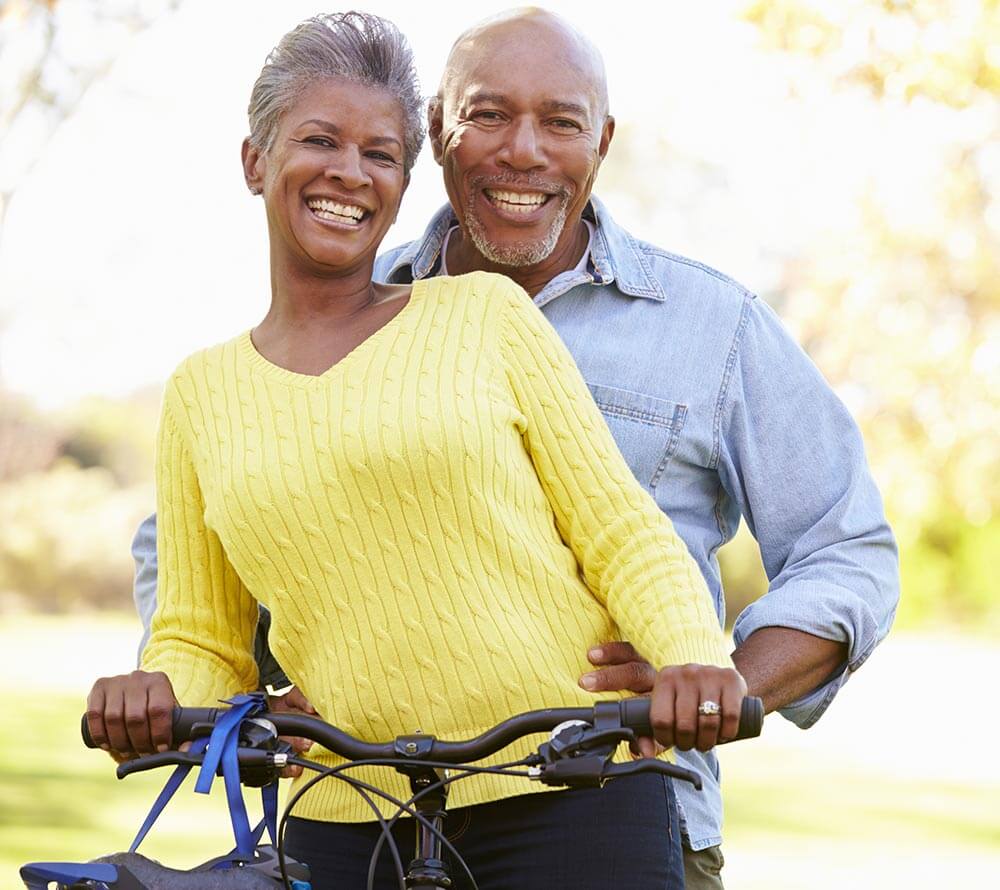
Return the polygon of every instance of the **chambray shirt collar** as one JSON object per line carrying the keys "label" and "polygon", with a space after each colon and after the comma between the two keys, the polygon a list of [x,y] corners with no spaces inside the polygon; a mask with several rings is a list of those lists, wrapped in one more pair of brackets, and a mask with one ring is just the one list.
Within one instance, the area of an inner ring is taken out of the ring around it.
{"label": "chambray shirt collar", "polygon": [[[556,277],[536,298],[537,303],[542,304],[581,283],[590,283],[601,286],[614,283],[620,291],[630,296],[663,301],[666,295],[660,281],[654,276],[638,243],[629,233],[617,225],[599,198],[591,196],[586,212],[595,223],[596,229],[589,264],[589,279],[581,279],[580,273],[566,272]],[[445,205],[433,217],[421,237],[401,250],[386,275],[387,280],[400,281],[406,272],[416,280],[435,274],[440,264],[440,254],[446,233],[457,221],[451,205]]]}

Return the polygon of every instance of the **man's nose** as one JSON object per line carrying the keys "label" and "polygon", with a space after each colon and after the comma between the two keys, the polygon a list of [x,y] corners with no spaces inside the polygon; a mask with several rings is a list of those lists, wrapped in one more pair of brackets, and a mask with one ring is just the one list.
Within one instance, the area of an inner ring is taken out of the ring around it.
{"label": "man's nose", "polygon": [[544,168],[547,162],[542,142],[534,121],[526,118],[516,119],[507,132],[507,136],[497,154],[498,163],[518,171],[528,171]]}
{"label": "man's nose", "polygon": [[360,149],[356,146],[347,145],[336,152],[324,171],[326,178],[333,180],[339,180],[346,189],[352,190],[371,184],[371,177],[363,166]]}

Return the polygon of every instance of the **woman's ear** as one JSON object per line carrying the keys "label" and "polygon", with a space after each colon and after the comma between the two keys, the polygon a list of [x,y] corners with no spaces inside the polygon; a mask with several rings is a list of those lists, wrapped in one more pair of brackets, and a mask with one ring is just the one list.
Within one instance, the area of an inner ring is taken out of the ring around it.
{"label": "woman's ear", "polygon": [[243,140],[241,154],[245,181],[251,194],[258,195],[263,192],[263,155],[252,145],[249,136]]}

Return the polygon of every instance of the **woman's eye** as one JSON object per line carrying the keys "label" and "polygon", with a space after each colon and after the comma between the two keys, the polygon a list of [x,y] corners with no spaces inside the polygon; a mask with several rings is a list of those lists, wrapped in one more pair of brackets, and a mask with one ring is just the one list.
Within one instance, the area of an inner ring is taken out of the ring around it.
{"label": "woman's eye", "polygon": [[395,159],[391,156],[382,152],[370,152],[367,156],[377,161],[391,163],[396,163]]}
{"label": "woman's eye", "polygon": [[301,141],[306,144],[317,145],[325,147],[334,147],[333,141],[327,137],[323,136],[310,136]]}
{"label": "woman's eye", "polygon": [[497,122],[501,120],[501,116],[498,112],[492,111],[482,111],[475,114],[476,119],[492,123],[493,122]]}

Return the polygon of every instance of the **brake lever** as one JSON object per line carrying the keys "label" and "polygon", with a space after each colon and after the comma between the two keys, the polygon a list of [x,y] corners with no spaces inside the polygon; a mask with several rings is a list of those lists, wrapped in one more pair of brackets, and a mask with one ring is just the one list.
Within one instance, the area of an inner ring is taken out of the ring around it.
{"label": "brake lever", "polygon": [[[120,764],[115,772],[120,780],[132,774],[166,766],[201,766],[205,755],[172,750],[143,756]],[[262,768],[266,770],[280,770],[288,764],[290,745],[288,749],[275,752],[253,748],[240,747],[236,750],[240,768]],[[217,773],[221,775],[221,764]]]}
{"label": "brake lever", "polygon": [[602,779],[606,780],[648,772],[653,772],[691,783],[695,790],[702,791],[702,781],[700,776],[695,772],[678,766],[672,763],[654,758],[643,758],[632,762],[622,763],[608,763],[602,773]]}
{"label": "brake lever", "polygon": [[118,765],[116,773],[118,779],[123,779],[129,775],[166,766],[176,766],[180,765],[199,766],[203,761],[204,755],[172,750],[141,756],[132,760],[126,761]]}

